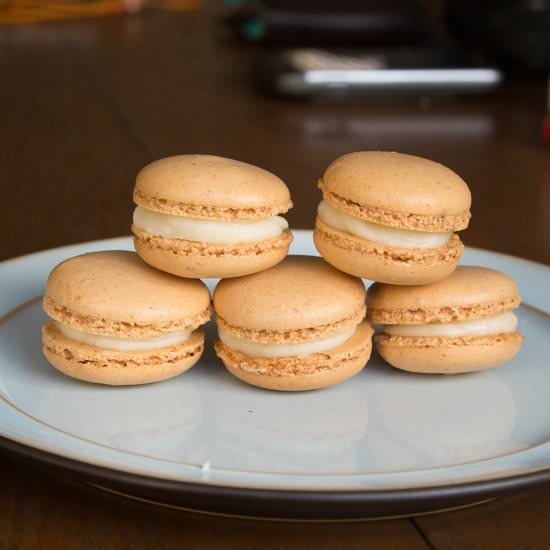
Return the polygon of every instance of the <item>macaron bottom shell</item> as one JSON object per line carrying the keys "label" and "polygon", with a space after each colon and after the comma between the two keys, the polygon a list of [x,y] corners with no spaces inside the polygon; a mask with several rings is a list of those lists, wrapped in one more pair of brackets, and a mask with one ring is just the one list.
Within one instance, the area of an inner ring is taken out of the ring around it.
{"label": "macaron bottom shell", "polygon": [[357,374],[363,369],[370,357],[372,349],[372,338],[373,330],[367,321],[363,321],[348,340],[336,348],[323,352],[300,357],[262,358],[248,356],[240,352],[230,349],[219,340],[215,344],[216,353],[222,360],[227,370],[237,378],[249,384],[267,389],[282,391],[302,391],[319,389],[337,384]]}
{"label": "macaron bottom shell", "polygon": [[353,236],[334,229],[317,218],[314,234],[314,242],[317,249],[326,261],[341,271],[356,276],[380,282],[408,286],[434,283],[450,275],[456,268],[465,247],[455,233],[443,246],[433,249],[410,249],[393,247]]}
{"label": "macaron bottom shell", "polygon": [[140,258],[150,265],[165,272],[188,278],[229,278],[242,276],[265,270],[279,263],[287,256],[289,247],[293,239],[290,230],[285,230],[279,238],[256,242],[246,242],[234,244],[210,244],[205,242],[170,239],[148,233],[133,227],[134,236],[134,247]]}
{"label": "macaron bottom shell", "polygon": [[54,321],[50,321],[43,326],[42,333],[43,353],[51,365],[64,374],[83,381],[109,385],[136,385],[162,381],[178,375],[188,370],[200,359],[204,349],[204,333],[202,329],[195,330],[187,341],[171,347],[135,352],[122,352],[98,348],[69,339],[62,335]]}
{"label": "macaron bottom shell", "polygon": [[523,340],[523,335],[517,332],[478,336],[456,337],[416,337],[379,334],[374,337],[377,350],[384,360],[394,367],[411,372],[433,374],[456,374],[489,369],[500,365],[512,359],[520,350]]}

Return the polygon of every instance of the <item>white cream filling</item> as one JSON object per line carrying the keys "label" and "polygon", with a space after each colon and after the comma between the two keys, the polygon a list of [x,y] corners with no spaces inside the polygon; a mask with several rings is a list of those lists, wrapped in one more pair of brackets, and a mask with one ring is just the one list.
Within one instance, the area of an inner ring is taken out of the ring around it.
{"label": "white cream filling", "polygon": [[139,206],[134,210],[133,222],[136,227],[149,233],[171,239],[179,239],[215,243],[235,243],[268,240],[280,237],[285,229],[288,229],[288,222],[283,217],[275,216],[259,220],[242,220],[230,221],[211,219],[200,219],[174,215],[153,211]]}
{"label": "white cream filling", "polygon": [[72,328],[62,323],[56,322],[61,333],[66,337],[72,340],[99,348],[118,351],[129,352],[155,349],[168,347],[182,343],[189,339],[191,332],[185,331],[181,331],[166,333],[154,337],[144,338],[124,338],[92,334]]}
{"label": "white cream filling", "polygon": [[516,316],[513,312],[507,312],[500,315],[488,318],[446,323],[434,323],[415,325],[384,325],[383,332],[390,335],[421,337],[428,337],[447,336],[456,337],[480,335],[485,335],[514,332],[517,328],[518,320]]}
{"label": "white cream filling", "polygon": [[261,343],[238,338],[219,330],[219,339],[229,348],[249,356],[254,357],[276,358],[285,357],[304,356],[329,350],[340,346],[354,334],[356,326],[346,331],[326,338],[296,343],[274,344]]}
{"label": "white cream filling", "polygon": [[336,209],[325,201],[321,201],[318,208],[318,216],[323,222],[337,230],[348,233],[358,237],[388,245],[406,248],[438,248],[448,241],[453,233],[435,233],[419,231],[406,230],[377,224],[357,218],[345,212]]}

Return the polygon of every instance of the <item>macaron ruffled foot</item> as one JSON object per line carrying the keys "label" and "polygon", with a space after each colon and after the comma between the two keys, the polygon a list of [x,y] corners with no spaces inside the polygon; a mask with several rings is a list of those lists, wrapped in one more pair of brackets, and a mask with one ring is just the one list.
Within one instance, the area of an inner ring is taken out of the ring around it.
{"label": "macaron ruffled foot", "polygon": [[290,256],[270,270],[240,278],[221,281],[216,288],[213,301],[218,325],[219,339],[215,344],[216,353],[222,360],[229,372],[244,382],[268,389],[287,391],[312,390],[334,385],[355,375],[363,369],[371,354],[372,329],[365,318],[365,290],[362,281],[336,270],[319,258],[304,256]]}
{"label": "macaron ruffled foot", "polygon": [[111,385],[130,385],[156,382],[176,376],[191,368],[201,357],[204,347],[204,333],[199,327],[210,319],[210,295],[206,286],[200,281],[181,279],[156,270],[141,261],[135,253],[123,251],[110,251],[86,254],[69,259],[58,265],[50,274],[43,302],[44,311],[52,318],[42,328],[43,352],[50,364],[66,375],[85,381]]}
{"label": "macaron ruffled foot", "polygon": [[410,372],[452,374],[476,371],[492,368],[511,360],[519,351],[523,341],[523,335],[517,331],[518,319],[512,311],[520,305],[520,299],[515,282],[509,276],[494,270],[480,267],[460,266],[454,273],[442,281],[429,285],[406,287],[377,283],[370,286],[367,293],[368,317],[373,324],[382,325],[382,331],[374,336],[374,340],[378,351],[383,358],[394,367]]}

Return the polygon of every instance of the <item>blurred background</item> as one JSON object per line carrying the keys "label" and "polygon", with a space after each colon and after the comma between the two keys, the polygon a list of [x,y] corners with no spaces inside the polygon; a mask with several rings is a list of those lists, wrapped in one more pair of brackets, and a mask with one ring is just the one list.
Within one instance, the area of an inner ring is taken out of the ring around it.
{"label": "blurred background", "polygon": [[287,217],[294,228],[312,228],[319,196],[315,182],[332,159],[350,151],[370,149],[394,150],[426,157],[447,164],[464,178],[473,192],[473,219],[469,230],[463,233],[465,243],[550,263],[550,137],[548,75],[550,68],[550,0],[447,0],[279,1],[121,0],[56,1],[0,0],[0,98],[3,108],[0,129],[0,227],[4,238],[0,259],[65,244],[128,234],[132,209],[131,194],[136,172],[148,162],[169,155],[187,153],[217,154],[256,164],[279,175],[290,187],[296,205]]}

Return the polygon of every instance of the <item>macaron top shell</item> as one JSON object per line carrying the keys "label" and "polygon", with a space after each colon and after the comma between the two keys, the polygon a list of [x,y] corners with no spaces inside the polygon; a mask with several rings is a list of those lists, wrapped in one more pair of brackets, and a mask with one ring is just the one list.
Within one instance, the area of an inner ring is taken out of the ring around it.
{"label": "macaron top shell", "polygon": [[208,320],[210,313],[210,295],[207,287],[199,280],[184,279],[158,271],[144,263],[133,251],[105,251],[86,254],[69,259],[56,266],[49,276],[44,301],[44,309],[53,318],[75,328],[98,334],[121,335],[128,337],[148,337],[165,331],[182,330],[191,330]]}
{"label": "macaron top shell", "polygon": [[433,284],[406,287],[388,284],[376,283],[370,286],[367,293],[368,317],[371,322],[383,324],[420,324],[434,322],[450,322],[498,315],[515,308],[521,303],[516,284],[509,276],[492,269],[472,266],[460,266],[450,276]]}
{"label": "macaron top shell", "polygon": [[174,156],[155,161],[144,167],[138,174],[134,191],[134,202],[147,209],[172,214],[200,218],[245,219],[258,219],[283,213],[292,207],[289,190],[281,179],[264,169],[242,162],[217,156],[192,154]]}
{"label": "macaron top shell", "polygon": [[395,152],[377,151],[362,151],[341,156],[330,164],[319,183],[324,195],[324,199],[332,205],[353,215],[373,222],[391,226],[427,231],[451,231],[463,229],[468,225],[470,216],[471,196],[468,186],[458,175],[448,168],[436,162],[415,156]]}
{"label": "macaron top shell", "polygon": [[213,301],[220,326],[227,325],[241,329],[258,332],[265,331],[291,331],[336,324],[335,331],[341,321],[352,320],[357,325],[365,315],[365,289],[361,280],[338,271],[318,257],[302,256],[290,256],[274,267],[262,272],[235,279],[227,279],[220,282],[215,291]]}

